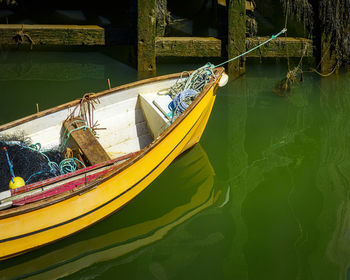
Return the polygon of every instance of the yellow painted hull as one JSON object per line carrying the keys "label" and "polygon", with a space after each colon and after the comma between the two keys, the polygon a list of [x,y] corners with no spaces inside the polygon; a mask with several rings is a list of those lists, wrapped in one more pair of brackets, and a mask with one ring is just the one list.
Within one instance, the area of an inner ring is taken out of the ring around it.
{"label": "yellow painted hull", "polygon": [[142,191],[181,153],[195,144],[199,141],[209,118],[216,96],[217,85],[215,83],[183,119],[160,141],[125,169],[101,183],[89,191],[52,204],[36,210],[6,218],[0,219],[0,260],[9,258],[66,237],[87,227],[108,216],[122,207]]}
{"label": "yellow painted hull", "polygon": [[[191,190],[191,192],[186,191],[186,199],[178,199],[173,192],[167,194],[167,188],[162,188],[161,193],[165,198],[173,201],[169,207],[162,205],[162,211],[158,211],[157,207],[163,204],[159,201],[155,201],[153,206],[157,209],[146,210],[153,214],[148,218],[143,214],[144,219],[130,217],[128,221],[128,226],[114,229],[95,237],[66,244],[62,242],[62,246],[52,248],[43,254],[34,256],[24,262],[20,262],[0,271],[0,275],[4,275],[6,279],[24,278],[28,275],[31,275],[30,279],[56,279],[70,275],[80,270],[88,267],[94,264],[111,260],[132,252],[149,245],[163,238],[171,230],[199,213],[212,205],[219,199],[221,192],[214,192],[214,171],[205,152],[200,145],[196,145],[184,158],[177,162],[179,169],[186,168],[185,172],[179,175],[179,181],[183,185],[176,191]],[[128,216],[129,212],[126,211],[120,215]],[[146,206],[139,202],[138,208]],[[191,162],[190,167],[187,162]],[[177,168],[173,168],[172,170],[178,170]],[[183,198],[183,193],[179,196]]]}

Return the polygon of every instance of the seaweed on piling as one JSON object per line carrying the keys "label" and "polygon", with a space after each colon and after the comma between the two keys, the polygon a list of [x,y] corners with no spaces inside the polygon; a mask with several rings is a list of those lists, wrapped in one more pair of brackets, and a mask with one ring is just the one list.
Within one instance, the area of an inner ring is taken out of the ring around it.
{"label": "seaweed on piling", "polygon": [[[334,53],[338,66],[343,66],[348,67],[350,64],[350,19],[350,0],[280,0],[286,12],[286,16],[294,15],[298,21],[303,21],[305,28],[309,30],[310,34],[316,35],[330,43],[330,55]],[[319,34],[313,34],[316,28]],[[320,26],[313,26],[316,21]]]}

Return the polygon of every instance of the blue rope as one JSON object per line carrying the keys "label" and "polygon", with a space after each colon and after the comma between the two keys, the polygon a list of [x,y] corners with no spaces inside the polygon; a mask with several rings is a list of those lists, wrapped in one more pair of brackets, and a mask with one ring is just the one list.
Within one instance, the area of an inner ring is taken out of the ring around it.
{"label": "blue rope", "polygon": [[25,182],[25,184],[29,184],[28,183],[32,177],[37,176],[35,175],[39,175],[45,172],[43,171],[39,171],[39,172],[32,174]]}
{"label": "blue rope", "polygon": [[3,149],[5,152],[6,156],[10,171],[12,179],[11,179],[14,184],[14,179],[15,175],[14,173],[13,166],[12,162],[10,160],[7,149],[6,147],[3,147]]}

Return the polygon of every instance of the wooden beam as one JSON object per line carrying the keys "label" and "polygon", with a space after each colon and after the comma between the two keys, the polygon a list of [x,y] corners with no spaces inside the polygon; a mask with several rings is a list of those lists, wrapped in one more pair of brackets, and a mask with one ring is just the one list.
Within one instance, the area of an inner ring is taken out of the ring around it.
{"label": "wooden beam", "polygon": [[[201,37],[156,37],[156,55],[161,57],[168,56],[205,57],[222,57],[221,48],[222,41],[215,38]],[[278,57],[302,57],[305,49],[305,57],[313,57],[313,41],[309,39],[288,37],[281,37],[272,41],[251,53],[246,56],[249,57],[271,57],[269,58]],[[244,51],[252,48],[269,39],[269,37],[251,37],[246,39],[246,48]]]}
{"label": "wooden beam", "polygon": [[[313,44],[312,40],[301,38],[281,37],[271,41],[265,45],[254,51],[247,56],[250,57],[300,57],[304,55],[306,57],[313,57]],[[252,48],[269,39],[269,37],[253,37],[251,38],[246,38],[246,48],[247,50]]]}
{"label": "wooden beam", "polygon": [[72,143],[71,149],[77,147],[82,151],[84,159],[92,165],[94,165],[110,160],[110,158],[104,149],[98,141],[93,133],[88,129],[81,129],[74,131],[73,130],[84,126],[84,122],[73,122],[80,119],[72,119],[64,121],[63,126],[66,131],[72,131],[68,143]]}
{"label": "wooden beam", "polygon": [[34,46],[37,45],[105,45],[105,40],[104,29],[101,27],[93,25],[42,25],[20,24],[0,24],[0,44],[7,45],[26,44]]}
{"label": "wooden beam", "polygon": [[156,70],[156,53],[155,48],[156,26],[156,0],[138,0],[138,70],[140,73],[155,74]]}
{"label": "wooden beam", "polygon": [[[228,58],[230,59],[242,53],[246,50],[246,8],[246,0],[229,0],[228,13]],[[231,77],[236,78],[245,73],[245,58],[241,58],[236,60],[229,63],[228,68],[228,73]]]}
{"label": "wooden beam", "polygon": [[207,37],[156,37],[156,56],[168,56],[191,57],[221,57],[221,40],[215,38]]}

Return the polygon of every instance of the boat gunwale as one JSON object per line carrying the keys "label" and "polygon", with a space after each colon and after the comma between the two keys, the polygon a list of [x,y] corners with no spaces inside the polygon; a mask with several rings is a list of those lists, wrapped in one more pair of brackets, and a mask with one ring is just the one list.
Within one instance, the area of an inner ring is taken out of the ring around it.
{"label": "boat gunwale", "polygon": [[[112,177],[123,171],[142,158],[167,137],[190,113],[209,91],[213,87],[217,86],[218,82],[224,71],[223,66],[215,69],[216,78],[208,83],[202,91],[197,97],[179,117],[155,139],[148,145],[144,148],[140,150],[133,156],[120,164],[113,167],[105,174],[75,188],[66,192],[54,195],[41,200],[20,206],[4,209],[0,211],[0,220],[27,213],[58,203],[78,195],[82,195],[87,192],[92,191],[98,185],[108,180]],[[176,78],[180,78],[182,73],[177,73],[175,74],[165,75],[131,83],[113,88],[94,94],[91,98],[96,98],[113,93],[113,92],[159,81]],[[12,127],[32,120],[73,106],[79,104],[80,100],[75,100],[38,113],[37,113],[10,123]],[[2,126],[0,126],[0,133],[2,130]]]}
{"label": "boat gunwale", "polygon": [[[73,107],[79,104],[82,98],[80,98],[57,106],[38,112],[10,122],[5,124],[0,125],[0,132],[39,118],[55,113],[59,111]],[[95,99],[112,94],[118,91],[125,90],[144,85],[153,83],[154,82],[160,81],[177,78],[181,77],[181,73],[170,74],[146,79],[129,83],[98,92],[91,95],[90,98]]]}

